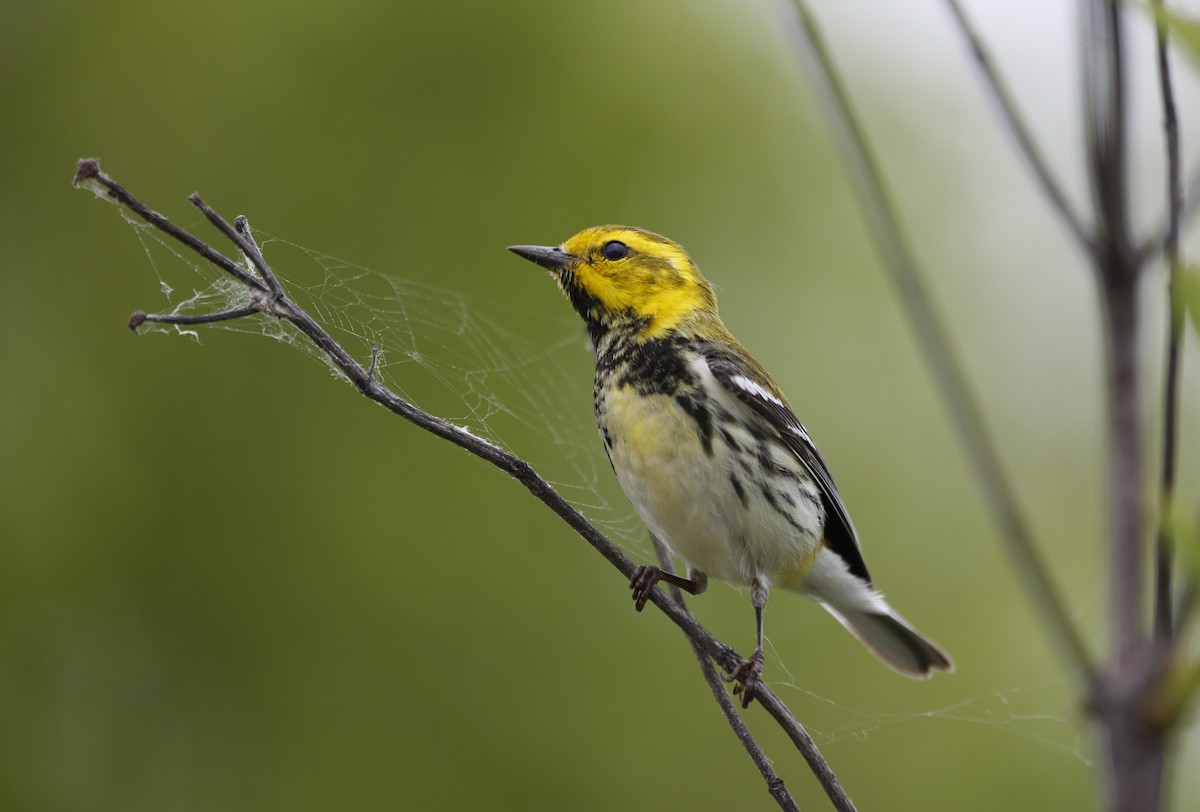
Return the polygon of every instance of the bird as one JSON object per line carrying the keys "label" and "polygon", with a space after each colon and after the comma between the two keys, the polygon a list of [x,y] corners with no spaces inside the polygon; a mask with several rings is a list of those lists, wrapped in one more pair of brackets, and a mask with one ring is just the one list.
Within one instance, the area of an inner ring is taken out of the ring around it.
{"label": "bird", "polygon": [[629,585],[638,612],[661,580],[697,596],[706,590],[709,577],[748,589],[756,621],[756,649],[724,676],[747,707],[763,683],[763,614],[772,588],[797,593],[817,601],[884,663],[903,675],[919,679],[954,668],[951,658],[900,616],[877,590],[863,557],[858,535],[827,464],[776,383],[721,322],[714,289],[681,245],[654,232],[631,226],[607,225],[586,228],[557,246],[513,245],[507,249],[547,270],[585,324],[595,362],[594,411],[602,442],[619,484],[647,529],[687,565],[687,578],[648,565],[635,568]]}

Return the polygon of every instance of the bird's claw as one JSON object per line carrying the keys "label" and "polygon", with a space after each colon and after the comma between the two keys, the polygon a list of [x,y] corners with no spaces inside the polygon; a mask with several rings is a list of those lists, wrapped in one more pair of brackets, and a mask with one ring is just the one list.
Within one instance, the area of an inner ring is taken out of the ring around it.
{"label": "bird's claw", "polygon": [[662,571],[654,566],[642,565],[635,569],[630,579],[631,596],[635,603],[636,611],[642,611],[652,592],[662,575]]}
{"label": "bird's claw", "polygon": [[734,695],[740,695],[743,709],[747,708],[756,695],[758,688],[762,681],[761,676],[764,662],[764,658],[761,650],[757,650],[750,658],[743,661],[729,673],[723,676],[724,681],[736,683],[733,689]]}

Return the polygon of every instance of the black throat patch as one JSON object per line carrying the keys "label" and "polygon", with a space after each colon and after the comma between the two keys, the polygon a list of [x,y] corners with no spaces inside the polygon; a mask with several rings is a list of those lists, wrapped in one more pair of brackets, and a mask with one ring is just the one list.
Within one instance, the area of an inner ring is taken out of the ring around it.
{"label": "black throat patch", "polygon": [[614,375],[616,387],[631,387],[640,395],[669,395],[694,420],[705,454],[712,454],[713,420],[708,396],[688,366],[688,358],[695,355],[689,339],[675,337],[642,341],[622,340],[610,335],[604,345],[597,344],[597,376]]}

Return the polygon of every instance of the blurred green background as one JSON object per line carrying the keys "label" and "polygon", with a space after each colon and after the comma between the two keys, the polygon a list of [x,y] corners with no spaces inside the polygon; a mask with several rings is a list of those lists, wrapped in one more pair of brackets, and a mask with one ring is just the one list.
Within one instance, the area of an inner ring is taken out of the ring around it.
{"label": "blurred green background", "polygon": [[[545,275],[502,250],[509,243],[557,243],[586,225],[625,221],[682,241],[721,291],[724,320],[781,382],[837,474],[878,582],[900,610],[954,654],[959,672],[918,685],[887,672],[815,605],[783,593],[768,606],[768,676],[814,736],[862,810],[1083,809],[1096,803],[1098,758],[1071,682],[1014,579],[868,237],[797,51],[787,5],[775,2],[369,2],[153,3],[8,0],[0,11],[0,91],[5,117],[0,212],[4,381],[0,407],[0,808],[17,810],[510,809],[771,809],[773,802],[711,701],[684,639],[656,612],[634,613],[621,577],[518,485],[482,463],[384,413],[289,345],[209,328],[197,341],[125,330],[130,311],[167,308],[160,279],[184,296],[213,280],[146,241],[111,208],[68,186],[76,158],[97,155],[107,171],[177,223],[211,233],[184,197],[195,189],[227,216],[245,212],[259,230],[372,270],[346,285],[396,290],[413,301],[372,300],[377,313],[329,307],[353,332],[386,338],[387,379],[438,412],[459,417],[531,460],[643,560],[648,546],[609,475],[590,415],[590,362],[577,321]],[[1103,623],[1101,385],[1094,292],[1085,268],[1003,136],[942,4],[857,2],[816,4],[1012,473],[1077,619],[1096,643]],[[1079,157],[1072,3],[969,3],[1075,201],[1087,201]],[[1143,227],[1159,218],[1161,165],[1148,26],[1131,17],[1138,216]],[[690,604],[704,624],[741,650],[753,639],[747,595],[720,584]],[[746,716],[803,809],[827,808],[814,779],[762,712]],[[1200,493],[1197,347],[1188,339],[1182,493]],[[282,273],[302,285],[359,274],[280,243],[266,245]],[[1147,366],[1158,378],[1162,278],[1147,282]],[[1175,770],[1173,809],[1200,805],[1200,777]],[[1185,133],[1195,125],[1196,82],[1180,76]],[[1200,758],[1195,731],[1181,737],[1178,764]]]}

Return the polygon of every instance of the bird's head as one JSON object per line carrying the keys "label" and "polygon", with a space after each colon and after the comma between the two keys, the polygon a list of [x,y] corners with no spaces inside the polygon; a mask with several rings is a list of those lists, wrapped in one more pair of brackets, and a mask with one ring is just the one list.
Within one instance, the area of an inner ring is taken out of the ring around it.
{"label": "bird's head", "polygon": [[655,233],[632,227],[609,225],[585,229],[558,246],[510,246],[509,250],[547,269],[556,280],[595,337],[614,329],[632,330],[637,339],[657,338],[687,327],[691,323],[702,323],[716,319],[716,299],[713,289],[680,245]]}

